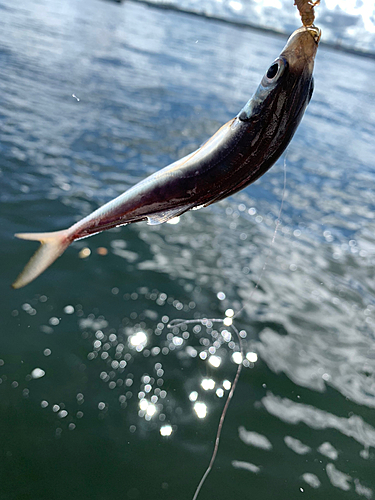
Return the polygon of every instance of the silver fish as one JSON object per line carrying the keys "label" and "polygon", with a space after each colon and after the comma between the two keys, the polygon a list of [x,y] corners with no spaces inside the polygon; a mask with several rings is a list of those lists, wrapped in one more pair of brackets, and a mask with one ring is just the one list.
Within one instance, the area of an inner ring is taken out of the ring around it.
{"label": "silver fish", "polygon": [[278,159],[292,139],[311,97],[313,89],[313,69],[315,57],[320,38],[320,30],[314,26],[300,28],[292,34],[280,55],[270,66],[254,94],[237,116],[224,125],[205,143],[197,150],[148,177],[67,229],[61,231],[45,233],[23,233],[14,235],[20,239],[40,241],[41,245],[13,284],[13,288],[20,288],[31,282],[59,257],[73,241],[89,236],[113,227],[146,220],[151,224],[163,223],[191,209],[212,204],[242,189],[262,176]]}

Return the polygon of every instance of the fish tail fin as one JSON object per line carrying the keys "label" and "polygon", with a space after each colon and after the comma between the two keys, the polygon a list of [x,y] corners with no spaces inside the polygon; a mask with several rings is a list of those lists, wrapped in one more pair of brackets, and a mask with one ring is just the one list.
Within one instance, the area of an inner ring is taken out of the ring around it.
{"label": "fish tail fin", "polygon": [[32,281],[37,277],[48,267],[62,254],[72,241],[68,236],[70,232],[67,230],[45,233],[19,233],[14,235],[18,238],[26,240],[40,241],[41,245],[34,254],[18,277],[12,285],[15,290],[26,285]]}

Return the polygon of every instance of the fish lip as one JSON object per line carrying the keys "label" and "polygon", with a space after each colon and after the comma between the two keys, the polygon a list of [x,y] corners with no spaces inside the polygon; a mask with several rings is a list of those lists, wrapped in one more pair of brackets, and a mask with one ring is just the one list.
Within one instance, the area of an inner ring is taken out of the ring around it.
{"label": "fish lip", "polygon": [[307,31],[311,34],[317,46],[319,43],[321,38],[322,32],[317,26],[313,25],[306,27]]}
{"label": "fish lip", "polygon": [[320,41],[322,33],[321,29],[314,25],[310,25],[312,26],[303,26],[298,29],[294,31],[290,38],[290,39],[296,35],[300,33],[304,33],[308,32],[312,37],[316,45],[318,45]]}

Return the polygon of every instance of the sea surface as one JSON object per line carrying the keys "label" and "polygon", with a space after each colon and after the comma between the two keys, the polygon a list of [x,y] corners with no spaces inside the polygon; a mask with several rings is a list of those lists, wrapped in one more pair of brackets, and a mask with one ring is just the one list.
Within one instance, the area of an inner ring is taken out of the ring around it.
{"label": "sea surface", "polygon": [[[300,22],[300,17],[294,1],[288,0],[137,0],[147,4],[151,4],[163,8],[180,10],[211,18],[215,18],[232,23],[236,23],[286,34],[295,29],[295,24]],[[375,0],[319,0],[314,9],[315,21],[324,32],[324,42],[341,48],[363,52],[375,57]],[[310,2],[303,0],[305,6]]]}
{"label": "sea surface", "polygon": [[[16,232],[51,231],[65,228],[153,172],[197,148],[246,103],[287,38],[245,29],[226,23],[136,3],[75,0],[0,0],[0,319],[0,500],[190,500],[210,459],[219,419],[241,358],[236,330],[241,334],[245,356],[241,377],[227,414],[216,463],[200,494],[199,500],[372,499],[375,495],[375,61],[321,46],[316,57],[314,96],[287,152],[265,176],[241,192],[213,206],[183,215],[176,223],[153,226],[141,223],[109,231],[73,244],[58,261],[29,286],[16,291],[9,287],[38,245],[13,238]],[[170,320],[220,319],[168,328]]]}

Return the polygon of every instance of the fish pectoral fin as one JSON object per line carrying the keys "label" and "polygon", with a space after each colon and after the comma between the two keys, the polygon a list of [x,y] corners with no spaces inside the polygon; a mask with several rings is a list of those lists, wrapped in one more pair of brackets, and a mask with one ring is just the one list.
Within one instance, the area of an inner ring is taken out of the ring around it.
{"label": "fish pectoral fin", "polygon": [[192,205],[179,206],[181,207],[165,210],[147,215],[147,225],[156,225],[164,223],[182,214],[187,211],[193,207]]}

